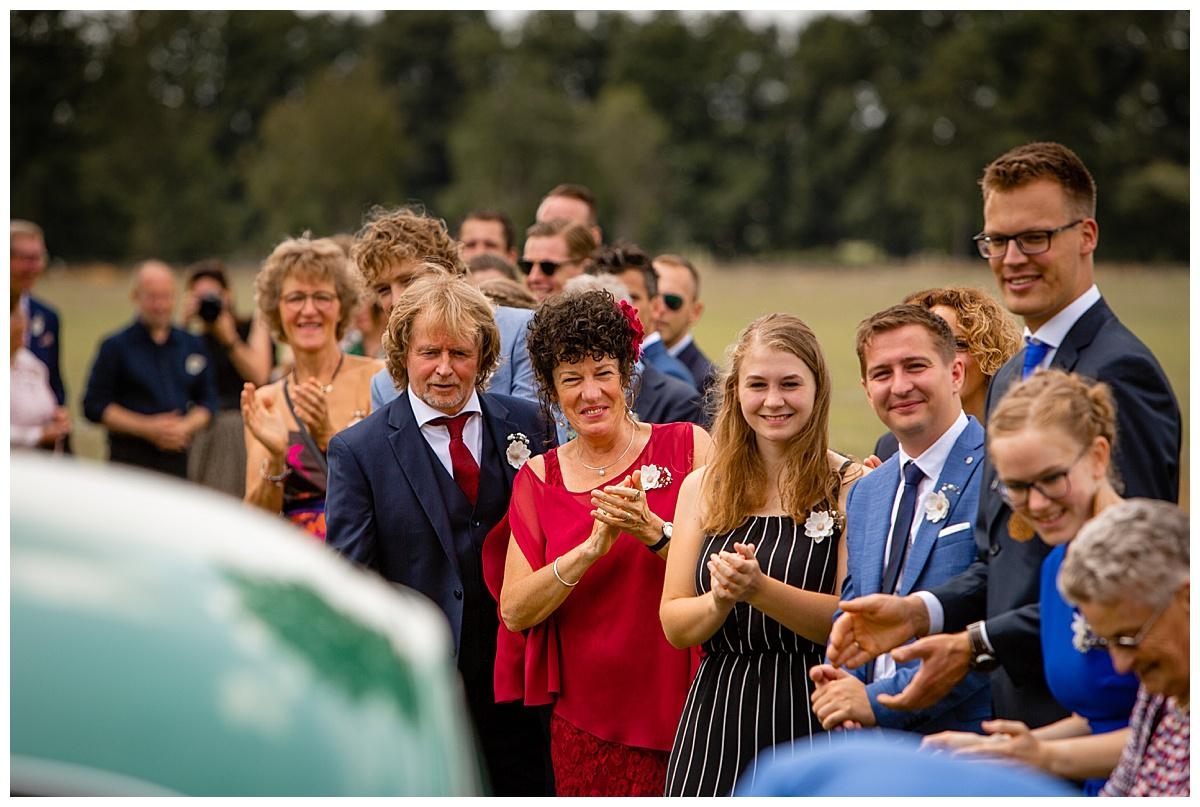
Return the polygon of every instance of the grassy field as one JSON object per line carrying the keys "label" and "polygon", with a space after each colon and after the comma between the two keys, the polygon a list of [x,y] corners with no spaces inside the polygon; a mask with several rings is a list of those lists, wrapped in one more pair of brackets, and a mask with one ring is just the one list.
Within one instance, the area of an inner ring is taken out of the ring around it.
{"label": "grassy field", "polygon": [[[901,264],[870,268],[810,267],[754,264],[702,265],[702,296],[708,308],[696,331],[697,343],[716,362],[744,325],[759,315],[777,311],[792,313],[804,319],[820,337],[833,375],[832,445],[860,457],[869,453],[882,428],[862,393],[853,341],[854,332],[860,320],[921,288],[946,285],[968,285],[994,293],[994,282],[985,262]],[[82,418],[79,405],[90,364],[100,337],[122,326],[131,316],[128,272],[115,267],[93,266],[52,269],[40,282],[37,293],[58,307],[63,319],[63,373],[76,423],[75,444],[80,455],[100,459],[105,453],[103,430]],[[1116,314],[1155,352],[1170,379],[1184,414],[1182,500],[1187,506],[1189,470],[1189,276],[1184,268],[1150,268],[1100,265],[1097,269],[1098,283]],[[234,288],[240,311],[248,312],[252,303],[253,267],[235,271]]]}

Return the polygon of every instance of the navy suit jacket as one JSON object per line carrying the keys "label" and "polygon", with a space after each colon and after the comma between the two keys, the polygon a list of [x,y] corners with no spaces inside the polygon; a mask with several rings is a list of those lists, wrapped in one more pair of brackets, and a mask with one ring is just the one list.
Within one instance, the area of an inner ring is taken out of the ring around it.
{"label": "navy suit jacket", "polygon": [[26,326],[30,351],[47,366],[49,373],[49,383],[60,405],[65,403],[65,391],[60,372],[60,329],[58,313],[54,308],[30,295],[28,299],[29,311],[29,319]]}
{"label": "navy suit jacket", "polygon": [[[1009,536],[1007,525],[1011,511],[995,490],[996,474],[986,462],[976,528],[977,559],[965,573],[931,591],[943,605],[946,631],[961,631],[971,622],[986,618],[986,633],[1002,666],[991,674],[996,717],[1021,720],[1034,727],[1052,722],[1068,714],[1051,696],[1045,681],[1040,640],[1039,597],[1040,566],[1049,549],[1038,537],[1020,543]],[[1125,487],[1124,496],[1178,501],[1181,424],[1177,401],[1163,370],[1149,349],[1119,321],[1102,298],[1075,323],[1058,349],[1050,366],[1108,383],[1117,405],[1118,428],[1114,462]],[[1023,349],[1001,368],[988,389],[987,406],[989,414],[1006,391],[1022,377]]]}
{"label": "navy suit jacket", "polygon": [[[373,569],[387,579],[410,587],[430,597],[448,617],[457,650],[461,640],[464,590],[450,510],[437,475],[450,477],[422,435],[407,395],[399,395],[384,407],[331,439],[328,449],[329,468],[326,500],[327,544],[351,560]],[[528,435],[530,451],[536,454],[551,445],[539,407],[521,399],[487,393],[479,395],[484,428],[496,450],[484,453],[480,463],[480,485],[501,484],[508,499],[517,470],[507,460],[508,434]],[[472,525],[486,533],[494,524]]]}
{"label": "navy suit jacket", "polygon": [[706,416],[699,394],[692,385],[667,375],[648,362],[643,362],[641,374],[641,386],[636,399],[634,409],[640,421],[648,423],[690,422],[707,428]]}
{"label": "navy suit jacket", "polygon": [[[984,455],[984,431],[977,421],[969,416],[967,427],[954,444],[933,490],[943,492],[950,504],[946,517],[933,523],[919,510],[915,517],[921,520],[913,544],[909,548],[896,594],[902,596],[942,583],[965,570],[976,557],[973,526],[980,493]],[[841,593],[843,601],[879,592],[884,568],[884,552],[890,537],[893,502],[900,484],[900,459],[898,453],[854,484],[847,498],[847,570]],[[877,702],[879,693],[897,694],[911,681],[919,666],[919,660],[899,665],[895,676],[867,683],[867,691],[878,726],[927,733],[944,730],[978,731],[980,721],[991,717],[991,693],[987,675],[972,672],[940,701],[927,709],[908,712],[891,710]],[[865,682],[873,661],[850,672]]]}
{"label": "navy suit jacket", "polygon": [[700,350],[692,340],[676,356],[689,370],[693,377],[695,385],[702,395],[706,397],[716,380],[716,367]]}

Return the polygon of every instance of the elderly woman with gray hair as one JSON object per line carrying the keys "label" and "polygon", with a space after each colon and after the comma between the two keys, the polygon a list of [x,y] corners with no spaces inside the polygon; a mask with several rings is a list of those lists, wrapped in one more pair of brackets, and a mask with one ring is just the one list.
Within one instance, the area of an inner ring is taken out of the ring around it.
{"label": "elderly woman with gray hair", "polygon": [[1099,795],[1106,796],[1190,796],[1190,643],[1189,632],[1190,559],[1188,515],[1173,504],[1135,498],[1103,511],[1081,529],[1060,569],[1057,585],[1064,598],[1078,608],[1088,623],[1090,644],[1107,648],[1117,672],[1133,671],[1141,682],[1131,720],[1131,733],[1117,766]]}

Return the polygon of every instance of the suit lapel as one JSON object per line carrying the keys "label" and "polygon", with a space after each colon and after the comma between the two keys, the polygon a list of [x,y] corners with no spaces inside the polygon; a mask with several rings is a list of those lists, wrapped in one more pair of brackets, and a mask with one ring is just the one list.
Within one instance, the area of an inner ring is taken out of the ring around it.
{"label": "suit lapel", "polygon": [[984,448],[984,431],[972,417],[952,448],[929,496],[936,495],[939,491],[950,501],[946,518],[933,522],[928,519],[923,508],[918,510],[915,516],[920,522],[914,542],[906,559],[900,584],[896,593],[903,596],[911,592],[929,560],[935,546],[939,532],[946,527],[964,520],[974,523],[975,513],[960,512],[958,505],[971,478],[983,464]]}
{"label": "suit lapel", "polygon": [[[503,403],[490,395],[482,394],[479,399],[483,415],[483,426],[495,450],[491,452],[483,451],[481,466],[483,478],[503,479],[506,489],[511,490],[514,477],[518,469],[507,461],[508,435],[522,433],[519,425],[509,420],[509,411]],[[532,444],[537,435],[525,435]],[[505,457],[502,461],[496,463],[496,457]]]}
{"label": "suit lapel", "polygon": [[400,470],[406,478],[456,573],[461,578],[449,515],[435,475],[438,471],[433,465],[429,447],[421,433],[406,392],[402,390],[399,397],[389,414],[389,424],[393,430],[389,435],[388,440]]}
{"label": "suit lapel", "polygon": [[[868,509],[867,522],[863,534],[868,539],[863,541],[860,568],[856,579],[861,580],[861,594],[880,593],[884,563],[885,548],[890,540],[892,511],[895,498],[900,482],[900,465],[897,454],[870,475],[879,475],[878,499]],[[883,540],[871,540],[870,536],[881,536]]]}
{"label": "suit lapel", "polygon": [[1067,371],[1072,371],[1078,361],[1080,352],[1088,347],[1100,330],[1114,316],[1102,297],[1078,319],[1068,332],[1052,361],[1050,366]]}

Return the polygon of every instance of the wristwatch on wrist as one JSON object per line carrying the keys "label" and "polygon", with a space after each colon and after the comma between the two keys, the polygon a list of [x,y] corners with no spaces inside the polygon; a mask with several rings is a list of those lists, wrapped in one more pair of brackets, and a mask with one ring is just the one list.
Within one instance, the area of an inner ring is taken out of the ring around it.
{"label": "wristwatch on wrist", "polygon": [[673,532],[673,526],[672,522],[664,522],[662,530],[662,536],[658,542],[648,547],[651,552],[657,553],[667,546],[671,540]]}
{"label": "wristwatch on wrist", "polygon": [[995,669],[999,663],[985,641],[983,631],[984,621],[978,621],[967,626],[967,635],[970,647],[971,657],[969,665],[972,670],[982,672],[989,672]]}

